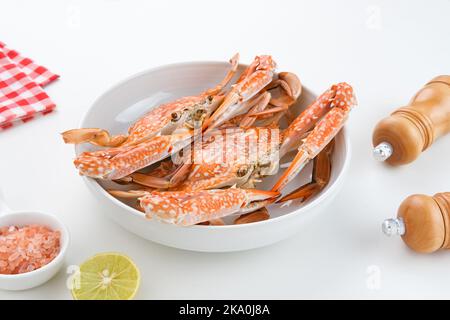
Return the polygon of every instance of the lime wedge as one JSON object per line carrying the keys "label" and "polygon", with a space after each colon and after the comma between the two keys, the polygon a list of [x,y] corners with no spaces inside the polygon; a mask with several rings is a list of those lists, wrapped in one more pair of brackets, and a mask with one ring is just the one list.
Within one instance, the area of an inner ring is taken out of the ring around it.
{"label": "lime wedge", "polygon": [[134,297],[139,287],[140,279],[140,274],[138,268],[130,258],[120,253],[101,253],[90,258],[81,264],[79,276],[73,278],[72,295],[75,300],[129,300]]}

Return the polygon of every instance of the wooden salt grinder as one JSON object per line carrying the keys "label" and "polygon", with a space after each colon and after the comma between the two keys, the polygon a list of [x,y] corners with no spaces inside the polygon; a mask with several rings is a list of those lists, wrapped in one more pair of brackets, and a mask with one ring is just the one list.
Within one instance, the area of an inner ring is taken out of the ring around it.
{"label": "wooden salt grinder", "polygon": [[390,236],[395,235],[400,235],[407,246],[417,252],[424,253],[429,253],[443,249],[450,249],[450,192],[440,193],[433,196],[421,195],[419,194],[410,196],[404,200],[399,208],[397,218],[385,220],[382,225],[382,229],[385,234]]}
{"label": "wooden salt grinder", "polygon": [[375,159],[386,162],[392,165],[400,165],[409,163],[413,161],[438,138],[450,132],[450,75],[443,75],[435,78],[429,82],[413,97],[408,106],[399,108],[388,117],[383,119],[376,125],[373,135],[373,142],[374,148],[373,152]]}

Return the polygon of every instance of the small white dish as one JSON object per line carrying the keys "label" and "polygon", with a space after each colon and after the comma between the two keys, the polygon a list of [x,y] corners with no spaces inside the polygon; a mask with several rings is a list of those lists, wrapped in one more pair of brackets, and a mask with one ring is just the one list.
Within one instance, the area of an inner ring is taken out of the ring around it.
{"label": "small white dish", "polygon": [[[350,161],[350,143],[344,127],[337,136],[332,162],[333,165],[331,179],[327,187],[306,203],[300,206],[295,203],[289,206],[272,205],[268,208],[272,219],[250,224],[219,226],[203,226],[181,227],[146,219],[142,213],[110,195],[104,188],[122,188],[115,183],[83,177],[86,184],[99,201],[102,211],[126,229],[146,239],[168,246],[188,250],[210,252],[224,252],[245,250],[265,246],[289,237],[307,226],[307,221],[325,211],[341,187]],[[190,62],[162,66],[134,75],[111,88],[94,102],[82,120],[80,128],[104,128],[114,134],[127,132],[129,126],[153,107],[183,96],[197,94],[219,83],[229,68],[229,64],[225,62]],[[284,194],[310,181],[312,164],[310,162],[305,168],[284,190]],[[311,103],[317,96],[303,86],[303,92],[293,110],[298,113]],[[265,190],[269,190],[283,170],[279,174],[266,178],[255,187]],[[96,148],[86,144],[75,146],[76,154]],[[239,72],[247,66],[240,64]],[[330,83],[319,89],[325,91]]]}
{"label": "small white dish", "polygon": [[36,270],[26,273],[10,275],[0,274],[0,289],[9,290],[26,290],[41,285],[49,280],[60,270],[64,263],[65,256],[69,243],[69,232],[62,222],[55,216],[50,214],[34,211],[27,211],[13,212],[6,204],[0,189],[0,227],[13,225],[18,226],[23,226],[33,224],[43,225],[48,227],[53,230],[58,230],[61,234],[61,238],[60,251],[54,259],[46,265]]}

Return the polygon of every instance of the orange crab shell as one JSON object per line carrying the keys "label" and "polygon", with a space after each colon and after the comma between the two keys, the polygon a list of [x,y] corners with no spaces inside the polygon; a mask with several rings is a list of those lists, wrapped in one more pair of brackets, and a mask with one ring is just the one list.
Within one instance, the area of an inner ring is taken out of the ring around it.
{"label": "orange crab shell", "polygon": [[184,226],[192,225],[211,220],[216,219],[244,211],[247,205],[252,205],[258,209],[258,201],[265,205],[267,199],[274,199],[280,194],[276,192],[249,189],[230,188],[226,189],[203,190],[191,192],[175,191],[152,192],[139,199],[141,207],[145,210],[147,218],[156,218],[168,223]]}
{"label": "orange crab shell", "polygon": [[218,188],[236,185],[241,186],[251,179],[255,169],[260,164],[278,160],[279,133],[278,129],[256,128],[245,129],[235,128],[218,130],[205,137],[206,142],[202,143],[201,148],[194,148],[194,162],[191,172],[185,181],[180,185],[174,188],[174,190],[192,191],[205,189]]}
{"label": "orange crab shell", "polygon": [[125,144],[130,145],[138,143],[152,137],[158,133],[170,123],[176,115],[186,109],[190,109],[196,105],[207,105],[208,101],[208,97],[202,94],[203,95],[184,97],[176,100],[172,102],[161,105],[153,109],[133,124],[129,129],[129,136]]}

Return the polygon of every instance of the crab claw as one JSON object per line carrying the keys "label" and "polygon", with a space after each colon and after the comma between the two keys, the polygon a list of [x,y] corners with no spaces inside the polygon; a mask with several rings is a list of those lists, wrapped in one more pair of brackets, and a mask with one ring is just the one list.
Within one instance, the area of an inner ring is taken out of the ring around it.
{"label": "crab claw", "polygon": [[243,73],[236,84],[232,88],[225,98],[224,102],[217,109],[204,123],[202,127],[205,130],[210,130],[217,127],[234,117],[247,111],[250,105],[244,103],[255,96],[271,82],[273,78],[276,65],[271,56],[263,55],[261,56],[257,56],[253,62]]}
{"label": "crab claw", "polygon": [[281,147],[280,156],[284,153],[283,146],[288,140],[288,145],[294,138],[298,139],[299,134],[303,135],[305,131],[311,127],[311,123],[318,118],[324,112],[322,109],[327,107],[332,109],[328,111],[304,140],[303,144],[298,148],[298,152],[291,164],[273,187],[271,191],[280,191],[298,174],[309,161],[317,156],[321,150],[325,148],[328,144],[338,133],[344,124],[352,107],[357,103],[351,86],[345,83],[341,83],[334,86],[323,95],[302,113],[287,130],[288,135]]}
{"label": "crab claw", "polygon": [[138,170],[164,159],[180,150],[191,142],[192,134],[191,131],[164,136],[158,136],[146,142],[131,146],[120,147],[103,151],[89,152],[85,152],[81,154],[73,161],[80,174],[94,178],[98,178],[112,180],[120,179]]}
{"label": "crab claw", "polygon": [[356,103],[354,96],[352,87],[346,83],[340,83],[330,87],[330,88],[321,95],[296,118],[283,133],[283,141],[280,147],[280,158],[293,149],[298,148],[299,144],[302,140],[302,136],[313,128],[318,121],[331,109],[338,107],[344,110],[346,106],[349,108],[353,107]]}
{"label": "crab claw", "polygon": [[[230,188],[228,189],[222,189],[202,190],[193,192],[175,191],[153,192],[140,198],[140,202],[141,206],[145,211],[148,218],[154,217],[167,223],[185,226],[189,226],[234,214],[251,212],[257,210],[266,205],[266,200],[275,199],[279,196],[279,192],[266,191],[251,189]],[[255,206],[254,203],[261,203]]]}

